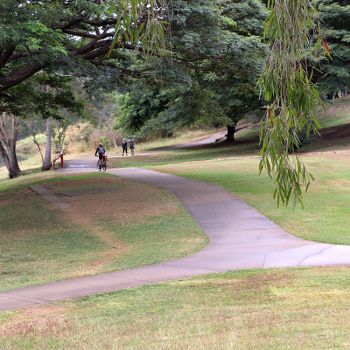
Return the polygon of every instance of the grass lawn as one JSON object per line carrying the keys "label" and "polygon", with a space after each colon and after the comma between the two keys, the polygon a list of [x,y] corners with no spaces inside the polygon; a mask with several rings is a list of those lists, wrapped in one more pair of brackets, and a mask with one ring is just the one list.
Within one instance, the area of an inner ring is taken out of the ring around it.
{"label": "grass lawn", "polygon": [[154,152],[151,152],[145,155],[136,155],[133,157],[118,158],[110,159],[109,162],[110,167],[124,168],[127,167],[142,167],[172,164],[202,160],[228,158],[238,155],[250,155],[253,153],[258,154],[258,147],[256,142],[252,141],[247,141],[227,146],[217,145],[219,146],[202,147],[168,150],[162,150]]}
{"label": "grass lawn", "polygon": [[[200,249],[207,244],[207,239],[194,221],[182,208],[176,199],[167,192],[151,186],[139,184],[109,175],[99,174],[72,176],[68,177],[46,173],[23,177],[12,181],[2,182],[0,186],[0,265],[1,291],[31,285],[80,276],[156,263],[184,256]],[[40,182],[52,189],[61,198],[70,205],[70,209],[62,211],[55,210],[27,187],[31,184]]]}
{"label": "grass lawn", "polygon": [[348,154],[332,154],[310,155],[304,158],[309,170],[315,175],[316,181],[305,196],[304,201],[305,208],[277,208],[272,196],[273,190],[273,185],[271,181],[266,175],[258,176],[258,157],[233,157],[229,159],[216,160],[177,164],[173,164],[155,167],[158,170],[191,178],[215,183],[221,185],[227,190],[239,196],[290,233],[303,238],[316,241],[338,244],[350,244],[350,209],[349,205],[350,193],[350,159]]}
{"label": "grass lawn", "polygon": [[329,102],[325,106],[325,110],[320,112],[318,116],[318,119],[322,128],[326,128],[344,124],[350,123],[350,96],[346,96],[346,97]]}
{"label": "grass lawn", "polygon": [[346,349],[350,347],[349,331],[350,323],[349,315],[350,303],[350,268],[329,268],[243,271],[197,277],[192,279],[161,284],[85,298],[75,301],[59,303],[0,314],[0,349],[175,349],[339,349]]}
{"label": "grass lawn", "polygon": [[144,142],[140,142],[137,147],[139,150],[146,151],[175,146],[175,145],[184,144],[201,140],[210,137],[214,134],[225,130],[225,128],[218,129],[212,128],[208,128],[206,129],[196,129],[182,130],[177,132],[173,137],[169,138],[156,139],[156,140]]}

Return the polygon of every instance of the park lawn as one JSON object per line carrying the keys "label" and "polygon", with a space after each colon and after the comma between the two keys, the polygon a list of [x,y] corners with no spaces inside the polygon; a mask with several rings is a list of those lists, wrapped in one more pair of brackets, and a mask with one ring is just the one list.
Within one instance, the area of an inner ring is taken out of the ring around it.
{"label": "park lawn", "polygon": [[213,128],[193,128],[195,129],[181,130],[177,131],[173,137],[167,138],[161,138],[149,141],[144,142],[140,142],[137,147],[140,151],[148,151],[157,150],[174,146],[181,144],[184,144],[199,141],[206,138],[211,137],[212,135],[225,130],[224,128],[219,129]]}
{"label": "park lawn", "polygon": [[238,155],[243,155],[258,154],[258,146],[257,142],[252,140],[253,141],[246,141],[237,143],[233,145],[218,145],[203,147],[198,147],[166,150],[162,150],[145,154],[137,154],[133,157],[130,156],[122,158],[109,159],[109,166],[117,168],[138,167],[143,167],[173,164],[203,160],[227,158]]}
{"label": "park lawn", "polygon": [[329,267],[329,268],[262,270],[232,272],[202,276],[186,280],[171,282],[94,296],[72,301],[30,308],[13,312],[4,312],[0,314],[0,349],[153,349],[322,349],[346,349],[350,347],[349,331],[350,319],[348,314],[350,307],[350,268],[342,267]]}
{"label": "park lawn", "polygon": [[[151,186],[140,184],[105,174],[91,174],[74,176],[54,175],[38,175],[21,177],[17,180],[1,183],[0,202],[0,265],[1,291],[75,277],[96,274],[103,272],[156,263],[190,254],[204,247],[207,243],[207,238],[174,197],[165,191]],[[33,183],[41,183],[50,188],[71,207],[67,210],[56,210],[27,187]]]}
{"label": "park lawn", "polygon": [[318,115],[318,118],[321,128],[325,128],[332,127],[345,124],[350,122],[350,95],[347,96],[340,99],[337,99],[331,102],[326,102],[324,110],[321,110]]}
{"label": "park lawn", "polygon": [[238,196],[290,233],[305,239],[322,242],[338,244],[350,244],[350,208],[349,204],[350,196],[350,159],[347,153],[335,153],[334,152],[316,155],[308,155],[304,157],[307,167],[316,176],[316,182],[312,184],[308,194],[304,195],[304,209],[299,206],[293,209],[292,205],[288,208],[278,207],[272,197],[274,187],[272,182],[266,175],[258,176],[258,169],[259,158],[254,156],[239,156],[226,159],[180,163],[154,167],[157,170],[190,178],[211,182],[222,186],[228,191]]}

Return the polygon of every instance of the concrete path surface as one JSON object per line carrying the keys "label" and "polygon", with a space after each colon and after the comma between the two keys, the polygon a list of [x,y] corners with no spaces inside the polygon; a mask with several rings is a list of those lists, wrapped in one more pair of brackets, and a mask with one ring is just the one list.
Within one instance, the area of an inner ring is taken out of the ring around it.
{"label": "concrete path surface", "polygon": [[[108,173],[130,179],[156,185],[166,189],[176,195],[211,240],[209,245],[200,252],[188,257],[159,264],[134,269],[65,281],[39,286],[26,288],[0,293],[0,310],[8,310],[56,301],[81,297],[101,293],[177,279],[203,274],[233,270],[255,268],[286,267],[326,265],[338,265],[350,264],[350,247],[310,242],[291,236],[261,214],[241,200],[226,192],[222,187],[204,182],[191,180],[171,175],[148,170],[136,169],[111,169]],[[91,171],[86,163],[86,169],[70,169],[65,172]]]}

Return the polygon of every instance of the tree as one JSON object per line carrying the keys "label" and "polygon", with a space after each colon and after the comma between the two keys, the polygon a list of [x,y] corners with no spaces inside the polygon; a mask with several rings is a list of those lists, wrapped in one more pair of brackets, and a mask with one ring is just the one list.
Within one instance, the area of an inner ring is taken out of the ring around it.
{"label": "tree", "polygon": [[[222,110],[217,112],[226,117],[227,133],[227,141],[234,141],[235,126],[240,119],[244,118],[247,113],[259,108],[259,92],[255,85],[262,71],[267,50],[261,40],[263,22],[266,16],[266,10],[260,1],[235,1],[214,1],[209,2],[187,1],[187,5],[192,7],[189,17],[175,28],[175,52],[180,51],[181,60],[191,64],[194,76],[198,80],[200,85]],[[187,50],[181,50],[181,43],[189,37]],[[183,19],[185,11],[181,5],[176,14]]]}
{"label": "tree", "polygon": [[84,102],[75,92],[75,88],[74,81],[69,77],[45,72],[36,76],[36,78],[40,85],[39,90],[42,86],[40,96],[37,102],[37,113],[41,115],[42,118],[46,120],[46,139],[45,154],[42,166],[43,170],[49,170],[51,167],[52,123],[52,119],[60,120],[64,120],[67,114],[75,114],[79,116],[84,116]]}
{"label": "tree", "polygon": [[10,179],[20,175],[20,169],[16,154],[16,146],[19,126],[21,118],[26,118],[33,115],[37,109],[37,105],[34,101],[41,98],[36,94],[35,85],[32,80],[27,82],[13,88],[9,98],[0,99],[0,109],[2,112],[0,127],[0,154],[8,171]]}
{"label": "tree", "polygon": [[9,173],[9,177],[13,178],[19,175],[20,171],[16,153],[16,146],[18,130],[19,122],[19,117],[12,115],[10,115],[5,112],[4,111],[0,117],[0,153],[2,158]]}
{"label": "tree", "polygon": [[[113,49],[152,51],[159,46],[162,40],[163,27],[162,22],[157,20],[163,16],[163,6],[158,0],[137,0],[129,1],[107,0],[95,1],[83,0],[67,1],[63,0],[41,1],[2,0],[0,6],[0,24],[1,28],[0,41],[0,92],[4,92],[31,77],[45,68],[55,66],[61,69],[65,66],[71,69],[74,62],[86,61],[95,65],[103,65],[107,61],[112,64],[115,57]],[[113,65],[116,70],[118,65]]]}
{"label": "tree", "polygon": [[[81,74],[95,66],[107,68],[109,73],[119,71],[125,74],[125,67],[119,67],[118,62],[120,52],[129,50],[150,53],[161,48],[164,29],[162,20],[165,8],[159,0],[138,0],[128,1],[106,0],[76,0],[72,1],[60,0],[47,1],[3,0],[0,5],[0,113],[5,113],[14,118],[22,117],[36,109],[38,99],[32,85],[37,85],[37,76],[44,72],[56,73]],[[7,141],[4,137],[0,146],[0,153],[9,169],[10,178],[17,176],[20,172],[15,155],[16,149],[11,140],[11,147],[5,145]],[[17,132],[13,131],[10,140],[17,136]],[[4,128],[1,133],[6,136]],[[4,122],[0,127],[6,127]],[[48,157],[44,163],[49,163]],[[45,109],[37,112],[44,113]]]}
{"label": "tree", "polygon": [[244,118],[245,114],[259,107],[259,97],[256,84],[263,67],[266,50],[261,41],[262,24],[266,14],[264,6],[258,1],[242,1],[176,0],[172,4],[170,47],[173,53],[171,58],[166,57],[159,60],[145,63],[146,74],[137,80],[126,98],[122,100],[120,119],[117,125],[133,131],[146,132],[150,130],[163,130],[162,135],[168,135],[177,128],[196,123],[210,123],[216,125],[227,125],[229,141],[233,141],[236,122]]}
{"label": "tree", "polygon": [[342,0],[318,0],[317,7],[320,14],[321,23],[324,28],[324,35],[325,43],[332,52],[332,58],[330,61],[326,60],[322,60],[319,69],[318,85],[323,96],[325,97],[332,98],[340,92],[348,93],[350,85],[350,2]]}

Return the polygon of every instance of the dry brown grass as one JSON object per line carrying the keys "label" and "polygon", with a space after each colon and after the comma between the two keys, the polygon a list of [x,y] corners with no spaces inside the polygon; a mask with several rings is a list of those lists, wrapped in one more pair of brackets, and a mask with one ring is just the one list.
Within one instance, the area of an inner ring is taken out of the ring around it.
{"label": "dry brown grass", "polygon": [[129,222],[139,222],[148,218],[155,217],[167,214],[171,215],[179,213],[179,207],[173,202],[167,201],[165,197],[160,195],[153,188],[145,186],[141,186],[135,183],[114,177],[104,177],[100,179],[89,179],[83,182],[77,181],[63,182],[50,184],[50,189],[59,195],[60,191],[65,194],[64,201],[70,205],[70,209],[63,212],[66,219],[82,227],[96,237],[105,244],[106,248],[101,257],[101,258],[85,266],[83,270],[76,271],[71,277],[77,277],[89,274],[95,274],[105,265],[119,257],[127,252],[128,248],[124,243],[117,239],[101,225],[101,221],[125,224]]}
{"label": "dry brown grass", "polygon": [[61,305],[48,306],[41,306],[26,309],[16,314],[16,317],[11,317],[3,326],[0,331],[0,337],[10,337],[14,336],[27,337],[33,337],[53,335],[54,336],[64,336],[64,334],[68,334],[71,326],[67,313],[74,312],[74,307],[69,307]]}

